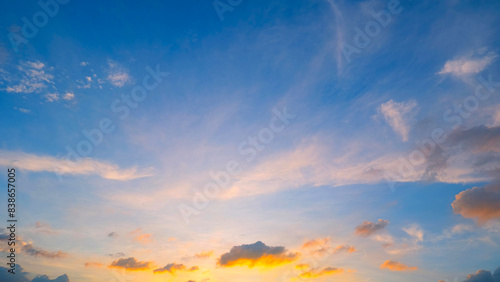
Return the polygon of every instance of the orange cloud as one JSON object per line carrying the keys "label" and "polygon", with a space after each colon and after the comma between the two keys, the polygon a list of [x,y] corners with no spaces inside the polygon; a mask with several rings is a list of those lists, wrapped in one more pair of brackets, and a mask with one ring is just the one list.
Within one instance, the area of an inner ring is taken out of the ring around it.
{"label": "orange cloud", "polygon": [[148,244],[153,242],[152,235],[152,234],[142,232],[142,228],[139,228],[129,233],[132,235],[135,235],[134,240],[142,244]]}
{"label": "orange cloud", "polygon": [[355,232],[358,235],[363,237],[367,237],[385,228],[389,223],[389,221],[385,220],[379,219],[377,223],[369,222],[370,221],[365,221],[360,225],[356,227]]}
{"label": "orange cloud", "polygon": [[296,265],[296,268],[299,269],[309,269],[310,267],[310,265],[305,263],[300,264]]}
{"label": "orange cloud", "polygon": [[401,263],[394,261],[390,260],[386,260],[380,267],[382,269],[387,269],[391,271],[411,271],[419,269],[416,267],[410,267]]}
{"label": "orange cloud", "polygon": [[352,253],[357,251],[354,247],[346,245],[340,245],[342,246],[337,246],[333,251],[334,254],[342,252],[345,252]]}
{"label": "orange cloud", "polygon": [[127,258],[123,258],[112,262],[110,266],[108,267],[113,268],[122,268],[122,269],[134,271],[147,270],[151,268],[153,264],[152,262],[145,262],[137,261],[134,257],[131,257]]}
{"label": "orange cloud", "polygon": [[494,219],[500,219],[500,181],[483,187],[475,187],[461,192],[455,196],[455,201],[451,204],[453,209],[454,213],[459,214],[465,218],[476,219],[480,225]]}
{"label": "orange cloud", "polygon": [[321,270],[317,269],[313,269],[309,271],[303,273],[299,275],[299,278],[316,278],[324,276],[329,276],[342,273],[345,271],[342,269],[330,267],[328,267]]}
{"label": "orange cloud", "polygon": [[211,257],[212,257],[214,252],[212,251],[202,251],[201,253],[197,254],[194,255],[195,258],[204,259]]}
{"label": "orange cloud", "polygon": [[330,238],[322,238],[318,239],[314,239],[306,242],[302,245],[302,248],[307,248],[320,247],[329,245],[330,241]]}
{"label": "orange cloud", "polygon": [[320,239],[315,239],[308,241],[303,244],[301,248],[304,249],[309,249],[309,253],[316,254],[320,256],[326,255],[329,251],[331,249],[330,244],[330,238],[318,238]]}
{"label": "orange cloud", "polygon": [[103,267],[104,265],[104,264],[96,262],[86,262],[85,265],[85,267]]}
{"label": "orange cloud", "polygon": [[247,266],[250,268],[257,266],[266,267],[273,267],[292,262],[299,258],[300,253],[295,253],[289,252],[282,246],[271,247],[266,245],[260,241],[256,242],[256,243],[247,245],[235,246],[229,252],[222,255],[218,260],[218,265],[223,267],[242,266]]}
{"label": "orange cloud", "polygon": [[181,264],[174,263],[170,263],[165,266],[164,267],[153,270],[154,273],[161,273],[168,272],[173,275],[178,271],[186,271],[190,272],[199,270],[199,266],[195,266],[188,268],[185,265]]}

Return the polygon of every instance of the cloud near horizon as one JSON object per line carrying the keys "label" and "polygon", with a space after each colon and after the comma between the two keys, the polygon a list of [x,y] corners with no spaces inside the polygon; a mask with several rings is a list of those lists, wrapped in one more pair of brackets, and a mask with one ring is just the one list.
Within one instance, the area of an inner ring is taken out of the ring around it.
{"label": "cloud near horizon", "polygon": [[300,255],[300,253],[296,253],[290,252],[281,246],[268,246],[260,241],[250,244],[244,244],[240,246],[234,246],[228,253],[224,253],[218,260],[218,265],[223,267],[242,266],[247,266],[251,268],[258,266],[265,267],[273,267],[292,262],[296,260]]}
{"label": "cloud near horizon", "polygon": [[173,275],[178,271],[184,271],[191,272],[199,270],[199,268],[198,266],[186,267],[184,264],[170,263],[165,266],[164,267],[153,270],[154,273],[161,273],[168,272]]}

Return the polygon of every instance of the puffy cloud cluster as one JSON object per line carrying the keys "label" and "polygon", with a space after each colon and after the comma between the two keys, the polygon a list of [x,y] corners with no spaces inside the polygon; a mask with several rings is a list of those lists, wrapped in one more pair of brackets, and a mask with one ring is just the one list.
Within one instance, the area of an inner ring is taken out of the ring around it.
{"label": "puffy cloud cluster", "polygon": [[479,224],[483,224],[488,221],[500,218],[500,182],[495,182],[497,183],[490,184],[483,187],[474,187],[461,192],[455,196],[455,200],[452,204],[453,210],[455,213],[467,218],[476,219]]}
{"label": "puffy cloud cluster", "polygon": [[494,271],[493,275],[490,271],[484,270],[479,270],[474,274],[469,274],[464,282],[500,282],[500,267],[499,267]]}

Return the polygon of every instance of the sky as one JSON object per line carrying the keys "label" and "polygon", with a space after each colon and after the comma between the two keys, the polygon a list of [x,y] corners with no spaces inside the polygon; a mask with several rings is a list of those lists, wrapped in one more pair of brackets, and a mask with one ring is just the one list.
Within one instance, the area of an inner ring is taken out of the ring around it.
{"label": "sky", "polygon": [[[102,1],[45,0],[24,2],[4,1],[0,2],[0,112],[0,182],[15,184],[14,196],[5,189],[0,194],[2,221],[0,227],[1,281],[370,281],[499,282],[500,274],[500,2],[480,0],[387,0],[330,0]],[[10,230],[8,207],[10,197],[15,197],[15,231]],[[15,265],[9,265],[9,254],[15,253]],[[15,234],[15,250],[8,244]]]}

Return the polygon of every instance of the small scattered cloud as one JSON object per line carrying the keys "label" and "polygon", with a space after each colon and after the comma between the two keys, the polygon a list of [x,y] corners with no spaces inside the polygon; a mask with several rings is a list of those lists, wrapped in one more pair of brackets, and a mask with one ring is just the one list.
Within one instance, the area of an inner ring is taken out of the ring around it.
{"label": "small scattered cloud", "polygon": [[341,253],[343,252],[352,253],[357,251],[355,247],[350,246],[346,245],[340,245],[342,246],[338,246],[333,250],[333,254]]}
{"label": "small scattered cloud", "polygon": [[407,102],[403,102],[399,103],[392,100],[389,100],[388,102],[381,104],[378,110],[380,114],[384,117],[385,121],[391,126],[395,133],[399,134],[404,142],[408,141],[409,136],[410,128],[411,127],[416,113],[417,103],[414,99]]}
{"label": "small scattered cloud", "polygon": [[214,254],[214,252],[210,250],[211,251],[203,251],[199,253],[194,255],[194,257],[200,259],[204,259],[212,257]]}
{"label": "small scattered cloud", "polygon": [[118,253],[110,254],[106,254],[106,256],[118,258],[127,256],[124,254],[126,253],[120,252],[116,252]]}
{"label": "small scattered cloud", "polygon": [[96,268],[104,267],[104,264],[96,262],[87,262],[83,265],[86,267],[98,267]]}
{"label": "small scattered cloud", "polygon": [[129,233],[134,236],[133,240],[142,244],[149,244],[153,242],[152,234],[146,233],[143,232],[141,227],[133,231]]}
{"label": "small scattered cloud", "polygon": [[40,222],[37,221],[35,224],[35,229],[39,232],[47,234],[57,234],[58,232],[53,229],[48,223]]}
{"label": "small scattered cloud", "polygon": [[309,253],[315,254],[320,256],[325,255],[329,252],[331,248],[330,243],[330,238],[318,238],[320,239],[315,239],[308,241],[303,244],[301,248],[303,249],[307,249],[311,252]]}
{"label": "small scattered cloud", "polygon": [[79,64],[82,66],[86,66],[90,63],[83,61]]}
{"label": "small scattered cloud", "polygon": [[260,241],[257,242],[252,244],[246,244],[239,246],[235,246],[231,248],[230,252],[223,254],[218,260],[218,265],[223,267],[240,266],[248,266],[250,269],[256,266],[269,267],[277,266],[295,261],[299,257],[299,253],[288,252],[285,247],[279,246],[268,246]]}
{"label": "small scattered cloud", "polygon": [[31,110],[23,108],[15,107],[13,108],[15,109],[21,112],[21,113],[28,114],[32,111]]}
{"label": "small scattered cloud", "polygon": [[62,99],[67,100],[65,101],[70,101],[74,99],[75,97],[76,96],[72,93],[68,92],[67,93],[63,95]]}
{"label": "small scattered cloud", "polygon": [[109,267],[112,268],[121,268],[127,270],[135,271],[146,270],[152,268],[153,264],[152,262],[148,262],[138,261],[134,257],[131,257],[127,258],[122,258],[115,261],[113,261]]}
{"label": "small scattered cloud", "polygon": [[387,269],[391,271],[413,271],[419,269],[416,267],[411,267],[401,263],[394,261],[390,260],[386,260],[380,267],[382,269]]}
{"label": "small scattered cloud", "polygon": [[461,76],[475,74],[480,72],[493,62],[497,56],[492,52],[489,52],[489,53],[479,56],[468,55],[457,59],[447,61],[441,70],[438,74],[452,74],[456,76]]}
{"label": "small scattered cloud", "polygon": [[477,220],[480,225],[492,220],[500,219],[500,182],[496,182],[482,187],[474,187],[461,192],[455,196],[455,201],[451,204],[453,209],[454,213],[459,214],[463,217]]}
{"label": "small scattered cloud", "polygon": [[51,85],[55,84],[53,83],[54,76],[48,72],[52,69],[46,67],[45,64],[39,61],[22,61],[17,67],[16,74],[17,75],[13,76],[7,73],[4,75],[3,80],[9,84],[5,90],[5,91],[13,93],[22,93],[26,94],[33,93],[37,93]]}
{"label": "small scattered cloud", "polygon": [[58,93],[49,93],[45,95],[44,96],[47,102],[55,102],[59,101],[60,97]]}
{"label": "small scattered cloud", "polygon": [[384,229],[389,223],[389,221],[381,219],[379,219],[377,223],[369,222],[370,221],[365,221],[360,225],[355,228],[355,233],[360,236],[364,237],[368,237]]}
{"label": "small scattered cloud", "polygon": [[424,233],[424,232],[419,225],[415,224],[413,224],[408,227],[402,229],[410,236],[415,238],[417,242],[419,242],[423,241]]}
{"label": "small scattered cloud", "polygon": [[193,266],[189,268],[184,265],[185,264],[170,263],[165,266],[164,267],[153,270],[154,273],[161,273],[168,272],[173,275],[176,273],[174,272],[183,271],[191,272],[199,270],[199,267],[197,266]]}
{"label": "small scattered cloud", "polygon": [[109,60],[108,63],[109,69],[109,73],[107,78],[109,82],[113,85],[117,87],[122,87],[124,86],[131,81],[131,78],[126,69],[120,66],[116,62]]}
{"label": "small scattered cloud", "polygon": [[111,238],[115,238],[119,237],[118,233],[113,231],[113,232],[108,233],[107,236],[107,237]]}

